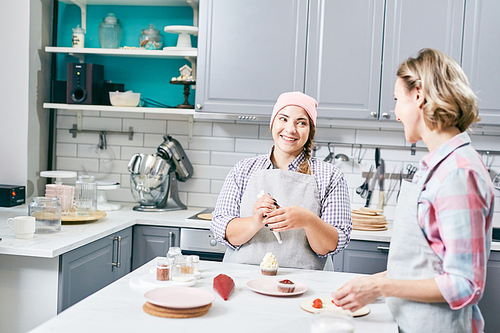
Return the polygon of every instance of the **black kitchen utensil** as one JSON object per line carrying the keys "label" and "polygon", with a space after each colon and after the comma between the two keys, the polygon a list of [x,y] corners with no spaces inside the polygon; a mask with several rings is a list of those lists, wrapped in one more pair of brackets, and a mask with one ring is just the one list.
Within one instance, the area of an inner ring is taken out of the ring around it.
{"label": "black kitchen utensil", "polygon": [[364,199],[367,195],[369,184],[370,177],[373,169],[373,164],[370,168],[370,169],[366,176],[364,183],[361,185],[356,189],[356,193],[360,195]]}

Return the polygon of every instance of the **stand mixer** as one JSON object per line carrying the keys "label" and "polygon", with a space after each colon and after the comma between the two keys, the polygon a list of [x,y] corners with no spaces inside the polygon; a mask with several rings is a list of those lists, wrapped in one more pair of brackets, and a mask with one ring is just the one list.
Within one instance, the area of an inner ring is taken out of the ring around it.
{"label": "stand mixer", "polygon": [[193,173],[193,168],[179,142],[168,135],[165,134],[163,143],[157,148],[157,152],[151,155],[138,153],[133,155],[128,164],[128,170],[131,174],[130,181],[133,198],[141,204],[132,208],[137,211],[155,212],[162,211],[182,210],[187,208],[180,200],[178,193],[177,181],[185,181],[191,177]]}

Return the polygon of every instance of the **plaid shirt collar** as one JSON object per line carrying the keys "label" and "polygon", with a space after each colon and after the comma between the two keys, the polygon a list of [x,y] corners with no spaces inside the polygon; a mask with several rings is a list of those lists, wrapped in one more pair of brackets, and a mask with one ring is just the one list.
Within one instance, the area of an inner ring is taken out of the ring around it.
{"label": "plaid shirt collar", "polygon": [[[305,161],[305,155],[303,150],[288,166],[288,171],[293,171],[297,172],[300,164],[304,161]],[[273,167],[273,163],[272,163],[271,159],[270,159],[275,146],[271,147],[271,148],[265,161],[262,168],[265,169],[269,169]]]}
{"label": "plaid shirt collar", "polygon": [[441,145],[436,149],[432,152],[423,157],[420,163],[421,169],[425,170],[432,169],[451,154],[454,151],[460,147],[470,144],[471,140],[469,136],[466,132],[462,132]]}

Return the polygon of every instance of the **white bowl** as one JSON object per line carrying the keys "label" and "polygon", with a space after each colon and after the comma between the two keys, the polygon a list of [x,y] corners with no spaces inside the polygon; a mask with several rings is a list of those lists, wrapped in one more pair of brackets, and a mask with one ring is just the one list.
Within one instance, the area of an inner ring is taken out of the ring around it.
{"label": "white bowl", "polygon": [[134,93],[130,91],[125,92],[121,92],[115,91],[117,92],[109,92],[110,101],[111,105],[115,106],[128,107],[137,107],[140,101],[140,93]]}

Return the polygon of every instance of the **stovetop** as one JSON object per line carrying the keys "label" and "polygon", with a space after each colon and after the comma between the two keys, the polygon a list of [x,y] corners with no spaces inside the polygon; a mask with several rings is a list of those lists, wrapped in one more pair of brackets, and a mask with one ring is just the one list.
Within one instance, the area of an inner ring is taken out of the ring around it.
{"label": "stovetop", "polygon": [[208,220],[198,218],[198,216],[199,214],[212,213],[214,209],[215,208],[208,208],[204,210],[200,212],[199,212],[194,215],[187,218],[186,217],[186,221],[210,221]]}

